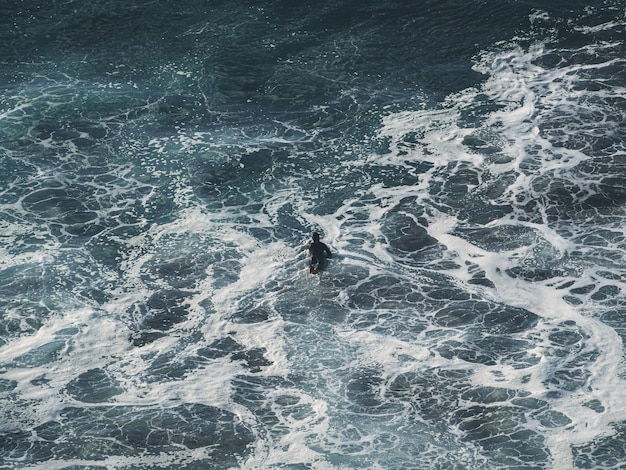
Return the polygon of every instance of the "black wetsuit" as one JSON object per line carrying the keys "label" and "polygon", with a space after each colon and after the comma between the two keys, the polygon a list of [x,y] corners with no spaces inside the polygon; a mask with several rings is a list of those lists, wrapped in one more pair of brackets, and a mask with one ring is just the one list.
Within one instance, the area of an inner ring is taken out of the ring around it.
{"label": "black wetsuit", "polygon": [[326,244],[319,241],[312,241],[309,247],[309,252],[311,255],[311,261],[310,265],[312,271],[318,271],[324,267],[326,257],[331,258],[332,254],[330,250]]}

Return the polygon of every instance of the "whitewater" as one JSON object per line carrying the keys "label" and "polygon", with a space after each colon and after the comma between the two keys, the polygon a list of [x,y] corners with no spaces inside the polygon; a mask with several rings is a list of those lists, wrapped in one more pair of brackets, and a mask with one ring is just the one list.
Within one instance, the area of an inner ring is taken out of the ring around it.
{"label": "whitewater", "polygon": [[[0,23],[0,310],[0,469],[618,469],[626,462],[625,370],[626,152],[626,11],[620,2],[562,3],[454,1],[324,2],[312,6],[291,2],[109,1],[8,3]],[[315,231],[335,254],[319,275],[308,274],[307,244]]]}

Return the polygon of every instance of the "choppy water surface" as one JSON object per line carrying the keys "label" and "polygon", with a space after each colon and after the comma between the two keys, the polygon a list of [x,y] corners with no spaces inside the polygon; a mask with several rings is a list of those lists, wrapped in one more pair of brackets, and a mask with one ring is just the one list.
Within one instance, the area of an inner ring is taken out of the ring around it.
{"label": "choppy water surface", "polygon": [[[347,469],[621,468],[626,459],[624,390],[626,141],[625,8],[618,1],[538,5],[533,2],[327,2],[309,6],[287,2],[27,2],[6,6],[0,22],[0,359],[0,468]],[[306,241],[315,229],[337,254],[321,276],[306,275]]]}

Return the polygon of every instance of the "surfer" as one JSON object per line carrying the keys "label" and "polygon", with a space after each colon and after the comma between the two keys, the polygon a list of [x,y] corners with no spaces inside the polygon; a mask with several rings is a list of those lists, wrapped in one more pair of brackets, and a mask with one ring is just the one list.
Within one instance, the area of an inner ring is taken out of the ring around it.
{"label": "surfer", "polygon": [[309,271],[310,274],[315,274],[319,272],[324,267],[326,258],[331,258],[332,254],[330,250],[326,244],[320,241],[320,235],[315,231],[312,235],[312,240],[309,244],[309,253],[311,256]]}

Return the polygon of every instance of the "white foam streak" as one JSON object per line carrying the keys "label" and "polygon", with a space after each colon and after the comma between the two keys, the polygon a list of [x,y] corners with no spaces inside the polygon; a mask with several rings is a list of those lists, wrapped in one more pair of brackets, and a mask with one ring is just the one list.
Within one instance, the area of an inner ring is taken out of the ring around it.
{"label": "white foam streak", "polygon": [[343,330],[336,330],[337,335],[343,340],[358,347],[358,356],[353,362],[353,367],[357,368],[365,364],[375,364],[383,367],[384,372],[392,377],[416,369],[420,363],[424,363],[430,356],[430,351],[425,347],[367,331]]}
{"label": "white foam streak", "polygon": [[380,164],[405,166],[408,158],[402,150],[404,137],[414,132],[424,133],[420,141],[428,151],[419,153],[420,160],[427,161],[442,167],[450,161],[468,161],[477,166],[481,164],[483,159],[479,154],[467,152],[460,144],[464,137],[470,133],[471,129],[460,129],[454,125],[458,119],[458,114],[453,110],[446,109],[437,111],[406,111],[385,116],[378,134],[380,139],[389,139],[390,147],[395,151],[384,155],[371,155],[370,158]]}
{"label": "white foam streak", "polygon": [[[485,251],[450,233],[456,225],[453,219],[441,216],[429,223],[429,233],[447,246],[449,251],[456,253],[462,267],[466,261],[479,265],[495,285],[494,289],[483,289],[482,294],[498,302],[527,310],[536,314],[549,323],[567,321],[575,322],[588,337],[586,351],[599,353],[599,357],[595,360],[585,387],[569,394],[555,405],[555,409],[571,418],[572,426],[547,433],[555,468],[572,468],[571,446],[588,442],[599,436],[612,435],[612,422],[626,420],[626,412],[623,408],[622,390],[626,384],[620,377],[623,353],[621,340],[615,331],[598,320],[586,316],[563,299],[562,293],[553,287],[512,278],[504,273],[509,267],[510,254]],[[545,380],[551,377],[557,365],[548,350],[537,348],[534,353],[542,358],[540,363],[527,369],[519,369],[508,366],[500,366],[501,376],[494,376],[490,367],[477,367],[473,379],[477,386],[489,385],[497,388],[502,386],[502,377],[506,378],[506,384],[515,388],[529,391],[534,397],[545,398]],[[600,415],[586,405],[594,399],[602,403],[608,411]],[[449,271],[463,283],[469,280],[465,270]],[[557,236],[552,236],[562,250],[572,247],[570,243]],[[534,379],[528,381],[529,371]]]}
{"label": "white foam streak", "polygon": [[[577,80],[587,72],[622,64],[623,60],[617,59],[604,62],[545,69],[535,64],[546,52],[540,44],[526,51],[515,49],[504,53],[486,54],[475,68],[488,76],[481,89],[469,89],[450,97],[443,109],[432,111],[407,111],[385,116],[378,137],[389,140],[391,153],[369,157],[380,164],[402,166],[410,159],[432,162],[435,168],[420,177],[422,183],[431,183],[436,169],[451,162],[470,163],[480,175],[487,170],[492,175],[516,175],[498,202],[516,204],[516,197],[522,194],[534,195],[532,187],[537,176],[556,175],[567,178],[568,172],[590,158],[583,150],[553,145],[550,135],[541,130],[546,121],[580,111],[581,94],[576,89]],[[536,235],[535,244],[515,248],[486,250],[457,235],[455,229],[468,226],[451,214],[430,207],[426,212],[428,234],[444,246],[458,267],[446,270],[465,290],[498,303],[528,310],[541,318],[539,328],[548,330],[561,322],[572,322],[583,332],[585,339],[582,354],[599,354],[588,367],[589,375],[585,385],[557,399],[549,399],[556,409],[572,420],[572,425],[546,433],[555,468],[573,468],[572,445],[583,444],[612,433],[612,423],[626,420],[621,392],[626,384],[622,378],[623,343],[614,330],[597,319],[581,305],[574,305],[564,299],[564,291],[558,288],[559,278],[536,283],[506,273],[520,264],[520,259],[530,256],[537,242],[551,247],[556,255],[553,264],[579,249],[585,253],[589,248],[565,236],[562,227],[551,224],[541,203],[538,208],[542,223],[521,219],[515,211],[483,225],[488,228],[523,227],[531,229]],[[499,367],[500,375],[494,375],[490,366],[477,366],[473,379],[476,386],[511,387],[530,392],[534,397],[546,398],[546,384],[562,364],[552,355],[550,346],[539,341],[532,354],[542,359],[538,364],[522,369],[504,365]],[[462,140],[478,131],[462,125],[461,114],[479,100],[479,94],[486,95],[496,106],[478,130],[490,135],[497,135],[496,143],[509,160],[492,163],[467,147]],[[477,265],[494,287],[471,285],[472,273],[466,268]],[[373,347],[367,360],[389,362],[390,351],[379,352]],[[596,91],[597,98],[618,97],[620,92],[616,87]],[[430,206],[433,192],[426,186],[416,200]],[[406,146],[405,137],[416,133],[420,135],[419,145]],[[600,413],[588,406],[593,399],[603,404],[607,412]],[[582,275],[591,277],[580,280],[581,285],[596,283],[592,270]],[[607,23],[597,28],[602,29],[614,27]],[[442,361],[441,367],[455,366]]]}
{"label": "white foam streak", "polygon": [[[32,402],[29,409],[20,410],[19,416],[22,420],[36,425],[57,419],[57,415],[64,407],[73,405],[74,399],[61,392],[72,378],[90,370],[113,362],[123,357],[129,352],[130,347],[126,339],[129,333],[124,326],[110,318],[105,318],[88,308],[53,316],[34,335],[13,340],[0,349],[0,361],[5,364],[10,364],[15,361],[22,365],[11,367],[4,372],[3,378],[17,381],[21,399]],[[23,426],[23,423],[5,422],[6,426]],[[37,381],[44,379],[46,383],[46,387],[36,386]]]}

